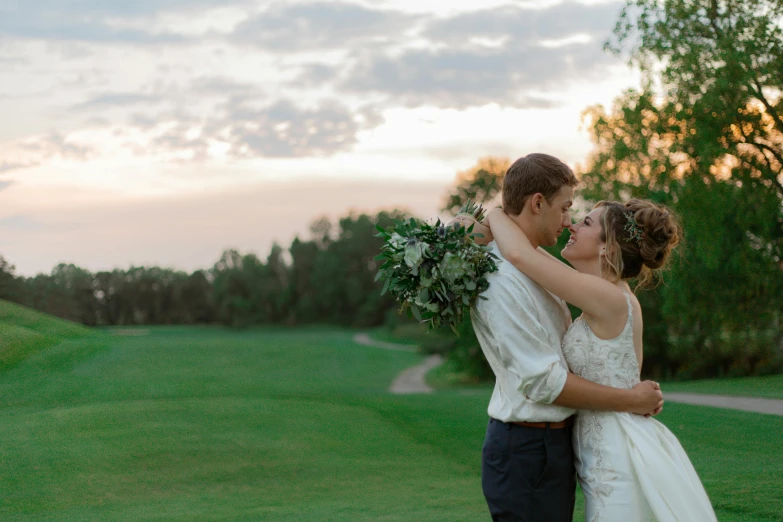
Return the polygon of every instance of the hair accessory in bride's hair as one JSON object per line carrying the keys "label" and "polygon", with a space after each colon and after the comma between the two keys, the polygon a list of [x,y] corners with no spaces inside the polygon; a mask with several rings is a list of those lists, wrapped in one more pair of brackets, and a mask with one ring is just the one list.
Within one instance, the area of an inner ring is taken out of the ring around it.
{"label": "hair accessory in bride's hair", "polygon": [[628,242],[635,239],[640,244],[643,238],[643,234],[636,221],[634,217],[634,212],[629,211],[624,214],[627,220],[626,224],[623,229],[628,232],[628,236],[624,240]]}

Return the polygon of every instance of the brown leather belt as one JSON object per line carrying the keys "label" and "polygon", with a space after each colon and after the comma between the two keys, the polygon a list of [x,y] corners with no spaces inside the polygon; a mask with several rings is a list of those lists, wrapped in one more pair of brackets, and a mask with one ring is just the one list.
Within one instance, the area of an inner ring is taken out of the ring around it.
{"label": "brown leather belt", "polygon": [[571,426],[573,423],[574,418],[572,416],[563,421],[557,422],[518,422],[512,421],[508,423],[512,424],[527,427],[535,428],[539,428],[543,429],[548,427],[551,429],[562,429]]}

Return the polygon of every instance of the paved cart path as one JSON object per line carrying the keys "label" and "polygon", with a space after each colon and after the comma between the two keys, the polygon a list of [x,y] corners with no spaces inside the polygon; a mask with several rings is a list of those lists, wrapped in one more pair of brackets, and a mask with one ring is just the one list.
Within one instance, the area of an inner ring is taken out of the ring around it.
{"label": "paved cart path", "polygon": [[[664,389],[664,397],[666,401],[696,405],[738,410],[783,416],[783,400],[758,398],[686,393],[666,392]],[[426,384],[426,374],[432,369],[442,364],[444,359],[439,355],[431,355],[421,363],[405,370],[396,377],[389,388],[390,393],[403,394],[432,393],[433,389]],[[413,352],[417,351],[417,346],[384,342],[371,339],[367,333],[359,333],[354,336],[354,343],[386,349]]]}
{"label": "paved cart path", "polygon": [[[431,355],[421,363],[405,370],[396,377],[391,384],[389,391],[395,394],[421,394],[432,393],[433,389],[426,384],[426,374],[432,369],[440,365],[443,361],[441,355]],[[354,342],[362,345],[385,349],[414,352],[419,348],[415,345],[407,345],[383,342],[371,339],[369,335],[365,333],[359,333],[354,336]]]}
{"label": "paved cart path", "polygon": [[749,397],[729,396],[686,393],[666,392],[664,386],[664,397],[665,401],[676,402],[697,405],[739,410],[783,416],[783,400],[777,399],[753,398]]}

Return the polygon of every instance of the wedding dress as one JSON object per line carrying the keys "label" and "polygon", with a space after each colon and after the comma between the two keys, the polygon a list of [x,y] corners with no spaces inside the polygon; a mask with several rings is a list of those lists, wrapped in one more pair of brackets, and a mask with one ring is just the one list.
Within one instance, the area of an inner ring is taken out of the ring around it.
{"label": "wedding dress", "polygon": [[[627,413],[584,411],[578,413],[573,434],[576,467],[581,487],[585,495],[586,522],[629,522],[646,521],[669,522],[704,522],[717,520],[706,493],[692,465],[676,437],[662,424],[654,419]],[[639,367],[633,343],[633,320],[630,296],[626,294],[628,302],[628,317],[624,330],[617,338],[606,340],[599,339],[581,317],[570,326],[563,340],[563,353],[571,371],[588,380],[612,387],[630,389],[639,382]]]}

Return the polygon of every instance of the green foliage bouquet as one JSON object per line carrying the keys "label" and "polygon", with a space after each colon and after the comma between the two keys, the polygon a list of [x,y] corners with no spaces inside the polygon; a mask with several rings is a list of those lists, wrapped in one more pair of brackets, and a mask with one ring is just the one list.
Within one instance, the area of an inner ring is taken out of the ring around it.
{"label": "green foliage bouquet", "polygon": [[[386,241],[375,260],[384,261],[375,279],[384,281],[382,295],[389,291],[401,304],[400,312],[406,311],[419,321],[427,323],[431,330],[447,324],[455,333],[465,314],[476,302],[489,285],[486,275],[497,270],[496,257],[486,246],[476,244],[473,240],[473,225],[466,229],[457,222],[448,227],[438,219],[434,225],[411,218],[405,221],[396,221],[394,225],[385,229],[378,225],[379,235]],[[469,201],[459,212],[471,215],[479,221],[484,217],[484,208]]]}

